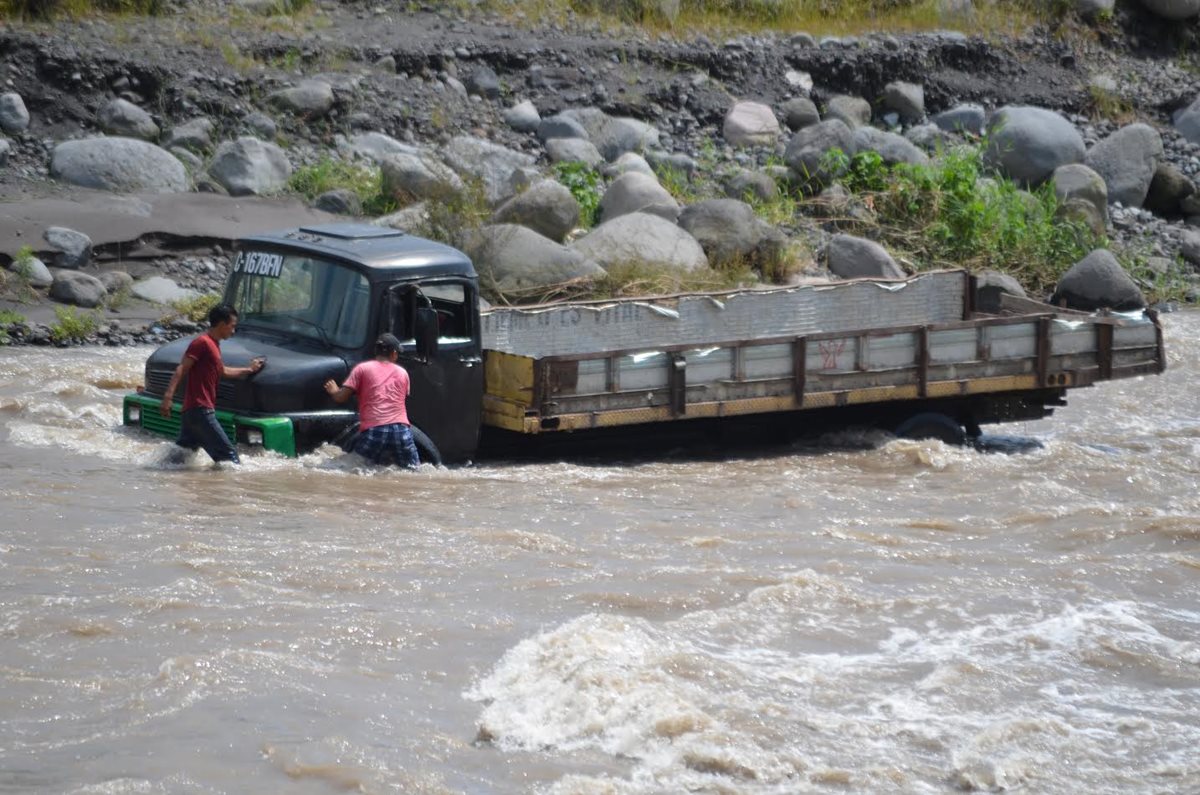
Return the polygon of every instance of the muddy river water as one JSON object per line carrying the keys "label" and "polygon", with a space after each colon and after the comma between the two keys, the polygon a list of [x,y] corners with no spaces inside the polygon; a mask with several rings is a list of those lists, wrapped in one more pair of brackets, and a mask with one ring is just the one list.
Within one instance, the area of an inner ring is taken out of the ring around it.
{"label": "muddy river water", "polygon": [[1195,793],[1200,785],[1200,313],[1165,315],[1170,367],[1164,375],[1081,389],[1049,420],[1005,428],[1046,442],[1041,451],[1011,457],[844,432],[807,446],[723,458],[480,465],[455,470],[369,471],[330,448],[295,461],[258,454],[240,468],[212,469],[206,459],[168,465],[165,441],[120,429],[120,396],[139,382],[146,349],[0,349],[0,792],[43,793],[925,793],[1009,789],[1042,793]]}

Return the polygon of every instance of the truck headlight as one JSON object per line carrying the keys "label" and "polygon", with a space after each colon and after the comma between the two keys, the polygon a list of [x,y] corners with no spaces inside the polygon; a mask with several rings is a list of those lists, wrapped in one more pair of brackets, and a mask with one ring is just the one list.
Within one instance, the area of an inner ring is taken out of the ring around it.
{"label": "truck headlight", "polygon": [[259,445],[263,444],[263,434],[261,430],[255,429],[248,429],[246,433],[246,440],[249,445]]}
{"label": "truck headlight", "polygon": [[140,423],[140,413],[141,407],[137,405],[130,405],[127,411],[128,421],[131,423]]}

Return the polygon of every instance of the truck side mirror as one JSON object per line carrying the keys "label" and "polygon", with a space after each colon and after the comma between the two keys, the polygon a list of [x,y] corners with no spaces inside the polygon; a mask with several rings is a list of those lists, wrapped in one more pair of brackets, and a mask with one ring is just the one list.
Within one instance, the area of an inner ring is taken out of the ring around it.
{"label": "truck side mirror", "polygon": [[419,307],[415,313],[415,335],[417,352],[422,358],[429,359],[435,356],[438,350],[439,324],[436,310],[428,307]]}

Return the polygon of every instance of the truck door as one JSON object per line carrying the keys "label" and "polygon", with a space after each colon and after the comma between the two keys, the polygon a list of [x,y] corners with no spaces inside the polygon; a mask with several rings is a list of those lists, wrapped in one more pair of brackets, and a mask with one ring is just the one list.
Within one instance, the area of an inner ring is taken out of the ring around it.
{"label": "truck door", "polygon": [[[484,379],[476,286],[469,280],[448,279],[396,286],[391,289],[390,329],[403,343],[399,362],[410,374],[411,390],[407,405],[410,420],[433,440],[446,461],[453,462],[472,458],[477,446],[481,422]],[[416,341],[416,315],[419,308],[436,311],[438,329],[436,350],[426,356],[419,350]]]}

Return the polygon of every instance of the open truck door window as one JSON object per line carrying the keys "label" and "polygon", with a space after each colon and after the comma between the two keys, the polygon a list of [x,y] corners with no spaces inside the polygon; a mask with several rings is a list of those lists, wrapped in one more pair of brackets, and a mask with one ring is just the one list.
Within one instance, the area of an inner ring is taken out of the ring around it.
{"label": "open truck door window", "polygon": [[471,346],[475,340],[475,311],[472,293],[466,284],[455,282],[431,282],[418,285],[410,284],[397,285],[391,289],[388,304],[388,318],[385,330],[390,331],[406,346],[416,346],[418,318],[422,310],[436,314],[437,338],[437,348]]}
{"label": "open truck door window", "polygon": [[360,272],[342,264],[308,256],[261,251],[242,251],[235,260],[227,294],[238,312],[240,325],[285,335],[311,338],[329,346],[356,348],[365,344],[370,303],[370,284]]}

